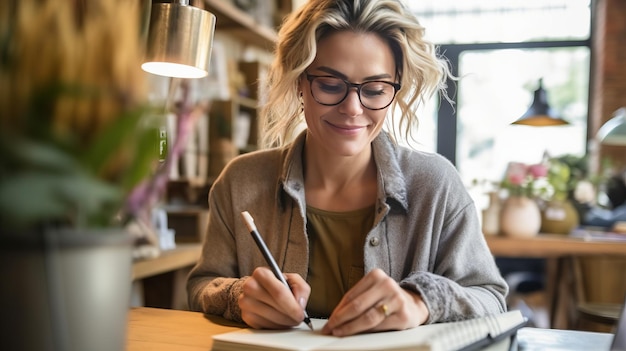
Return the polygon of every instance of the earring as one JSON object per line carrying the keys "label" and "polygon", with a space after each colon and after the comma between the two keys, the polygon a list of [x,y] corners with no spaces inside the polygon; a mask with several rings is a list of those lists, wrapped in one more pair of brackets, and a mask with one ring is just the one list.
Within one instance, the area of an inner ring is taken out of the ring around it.
{"label": "earring", "polygon": [[301,90],[299,93],[300,108],[300,112],[301,114],[304,110],[303,93]]}

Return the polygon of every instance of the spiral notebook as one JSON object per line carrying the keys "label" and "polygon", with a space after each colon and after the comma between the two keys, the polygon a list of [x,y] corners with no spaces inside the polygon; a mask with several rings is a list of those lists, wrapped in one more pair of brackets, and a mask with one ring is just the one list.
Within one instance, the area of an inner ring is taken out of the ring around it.
{"label": "spiral notebook", "polygon": [[457,322],[439,323],[419,326],[408,330],[370,333],[344,337],[338,337],[323,335],[319,332],[326,321],[321,319],[312,319],[315,331],[311,331],[303,324],[296,328],[285,330],[265,330],[245,329],[213,336],[213,351],[247,350],[254,351],[272,350],[295,351],[347,351],[351,350],[368,351],[380,351],[425,350],[432,351],[455,350],[477,350],[482,349],[494,343],[507,343],[503,347],[507,350],[508,341],[515,336],[516,331],[527,323],[520,311],[516,310],[499,314]]}

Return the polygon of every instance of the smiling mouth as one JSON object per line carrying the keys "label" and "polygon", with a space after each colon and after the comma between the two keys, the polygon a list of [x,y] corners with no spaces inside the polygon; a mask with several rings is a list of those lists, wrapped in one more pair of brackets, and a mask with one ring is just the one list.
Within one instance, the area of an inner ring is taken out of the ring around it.
{"label": "smiling mouth", "polygon": [[335,128],[344,130],[349,131],[354,130],[358,130],[366,127],[364,126],[350,126],[340,125],[334,124],[330,122],[327,122],[329,125]]}

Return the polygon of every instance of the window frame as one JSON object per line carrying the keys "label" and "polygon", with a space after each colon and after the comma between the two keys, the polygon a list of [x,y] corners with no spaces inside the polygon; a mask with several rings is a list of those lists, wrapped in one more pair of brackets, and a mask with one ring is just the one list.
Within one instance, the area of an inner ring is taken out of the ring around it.
{"label": "window frame", "polygon": [[[438,51],[449,63],[453,76],[458,77],[459,73],[459,59],[461,54],[468,51],[520,49],[554,48],[577,47],[588,47],[590,51],[589,82],[588,104],[587,117],[587,126],[590,122],[592,84],[593,80],[591,68],[593,64],[594,56],[591,44],[592,31],[589,39],[579,40],[541,41],[530,42],[508,43],[487,43],[465,44],[443,44],[437,45]],[[436,152],[444,156],[456,166],[457,162],[456,158],[457,154],[457,109],[458,103],[457,82],[448,78],[446,92],[455,105],[452,105],[444,99],[440,99],[437,117]],[[589,135],[589,127],[587,131],[586,149],[588,149]]]}

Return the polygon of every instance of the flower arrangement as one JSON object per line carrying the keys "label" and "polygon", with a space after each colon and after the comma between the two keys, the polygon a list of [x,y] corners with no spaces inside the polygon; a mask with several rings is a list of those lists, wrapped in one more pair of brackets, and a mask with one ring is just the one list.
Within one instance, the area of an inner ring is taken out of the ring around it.
{"label": "flower arrangement", "polygon": [[137,213],[124,212],[128,194],[149,175],[154,173],[159,158],[157,129],[148,121],[144,75],[139,66],[143,55],[141,5],[138,1],[115,0],[53,0],[35,1],[26,0],[18,2],[3,2],[0,7],[0,108],[0,212],[4,229],[19,230],[50,227],[99,228],[122,225]]}
{"label": "flower arrangement", "polygon": [[570,183],[571,173],[570,167],[565,163],[556,158],[549,159],[548,176],[548,182],[551,187],[550,195],[549,198],[554,200],[561,201],[568,199],[570,191],[572,190],[572,183]]}
{"label": "flower arrangement", "polygon": [[505,177],[500,184],[500,187],[508,191],[509,196],[520,196],[532,198],[537,197],[545,193],[546,189],[546,184],[548,172],[548,167],[542,163],[529,165],[519,162],[510,162],[505,173]]}

